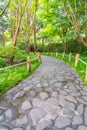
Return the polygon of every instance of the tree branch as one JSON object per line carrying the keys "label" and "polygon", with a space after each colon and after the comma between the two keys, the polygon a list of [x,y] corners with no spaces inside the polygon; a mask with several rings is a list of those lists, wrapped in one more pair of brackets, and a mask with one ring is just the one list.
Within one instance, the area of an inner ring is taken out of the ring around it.
{"label": "tree branch", "polygon": [[64,3],[63,2],[63,7],[67,17],[69,20],[72,25],[73,23],[73,22],[69,16],[66,10]]}
{"label": "tree branch", "polygon": [[[67,14],[67,17],[69,19],[69,21],[71,21],[72,25],[73,25],[79,37],[79,38],[85,47],[87,47],[87,41],[86,42],[80,33],[75,12],[73,10],[70,4],[69,0],[66,1],[68,2],[69,13],[70,13],[70,16],[68,16],[68,14]],[[86,20],[87,20],[87,10],[86,10]],[[86,6],[87,6],[87,0],[86,0]],[[86,21],[86,27],[87,27],[87,21]],[[87,34],[87,30],[86,30],[86,34]],[[70,19],[70,17],[72,18]],[[77,4],[75,3],[75,4]],[[75,1],[74,1],[75,2]],[[75,5],[76,6],[76,5]],[[86,28],[87,29],[87,28]],[[87,36],[86,37],[87,37]]]}
{"label": "tree branch", "polygon": [[3,10],[0,15],[0,17],[2,17],[8,7],[10,3],[10,0],[9,0],[8,4],[6,6]]}
{"label": "tree branch", "polygon": [[77,0],[74,0],[75,10],[75,16],[76,14],[77,8],[76,1]]}

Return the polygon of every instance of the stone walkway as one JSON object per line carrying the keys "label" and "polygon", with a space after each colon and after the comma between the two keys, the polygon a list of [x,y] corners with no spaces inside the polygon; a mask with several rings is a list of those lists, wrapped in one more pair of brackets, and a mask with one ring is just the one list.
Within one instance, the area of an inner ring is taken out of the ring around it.
{"label": "stone walkway", "polygon": [[25,130],[87,130],[87,88],[84,86],[82,81],[77,74],[70,66],[66,64],[62,61],[52,58],[44,56],[42,58],[43,63],[42,64],[33,75],[29,77],[14,88],[10,90],[6,93],[0,98],[0,130],[20,130],[21,126]]}

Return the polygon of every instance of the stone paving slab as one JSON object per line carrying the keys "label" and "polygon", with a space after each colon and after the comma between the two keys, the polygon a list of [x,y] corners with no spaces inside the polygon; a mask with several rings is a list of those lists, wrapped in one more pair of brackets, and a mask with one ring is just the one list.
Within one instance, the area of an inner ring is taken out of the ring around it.
{"label": "stone paving slab", "polygon": [[85,86],[84,85],[82,81],[76,72],[68,65],[62,61],[49,57],[45,56],[42,56],[42,62],[41,66],[37,69],[35,73],[20,83],[0,97],[0,130],[19,130],[24,127],[24,130],[87,130],[87,87]]}

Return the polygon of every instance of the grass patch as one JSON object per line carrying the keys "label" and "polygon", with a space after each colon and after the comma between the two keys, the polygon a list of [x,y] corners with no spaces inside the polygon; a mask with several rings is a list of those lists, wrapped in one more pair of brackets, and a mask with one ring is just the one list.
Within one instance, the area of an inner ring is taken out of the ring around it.
{"label": "grass patch", "polygon": [[[72,57],[72,62],[69,62],[69,57],[66,55],[63,60],[62,55],[63,54],[57,56],[59,57],[56,57],[54,53],[53,55],[45,53],[44,54],[44,55],[53,56],[51,57],[57,58],[61,60],[62,60],[67,63],[76,70],[76,71],[79,75],[82,80],[84,81],[85,85],[87,85],[87,81],[85,81],[85,77],[86,65],[85,65],[79,61],[78,65],[75,67],[75,57]],[[80,55],[80,58],[86,62],[87,62],[87,57],[83,55]],[[75,56],[75,54],[72,55]]]}
{"label": "grass patch", "polygon": [[29,54],[22,52],[21,54],[19,51],[19,54],[15,55],[14,61],[21,60],[26,60],[27,57],[29,57],[33,59],[37,58],[37,56],[33,53],[29,53]]}
{"label": "grass patch", "polygon": [[[33,73],[39,66],[40,65],[37,60],[33,60],[35,61],[32,61],[32,68],[31,73],[27,72],[27,69],[26,64],[21,66],[19,66],[12,68],[6,70],[0,71],[0,95],[4,93],[8,90],[15,86],[16,85],[21,81],[23,80]],[[33,59],[37,58],[36,57],[36,55],[32,54],[25,54],[23,55],[25,58],[30,57]]]}

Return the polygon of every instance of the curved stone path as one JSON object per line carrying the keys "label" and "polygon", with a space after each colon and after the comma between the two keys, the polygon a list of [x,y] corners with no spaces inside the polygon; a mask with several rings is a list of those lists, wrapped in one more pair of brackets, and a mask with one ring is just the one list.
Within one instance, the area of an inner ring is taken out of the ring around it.
{"label": "curved stone path", "polygon": [[44,56],[42,58],[43,63],[42,64],[33,75],[29,77],[14,88],[10,90],[0,98],[0,130],[20,130],[21,126],[25,130],[87,130],[87,88],[84,86],[82,81],[77,74],[70,66],[61,61],[50,57]]}

